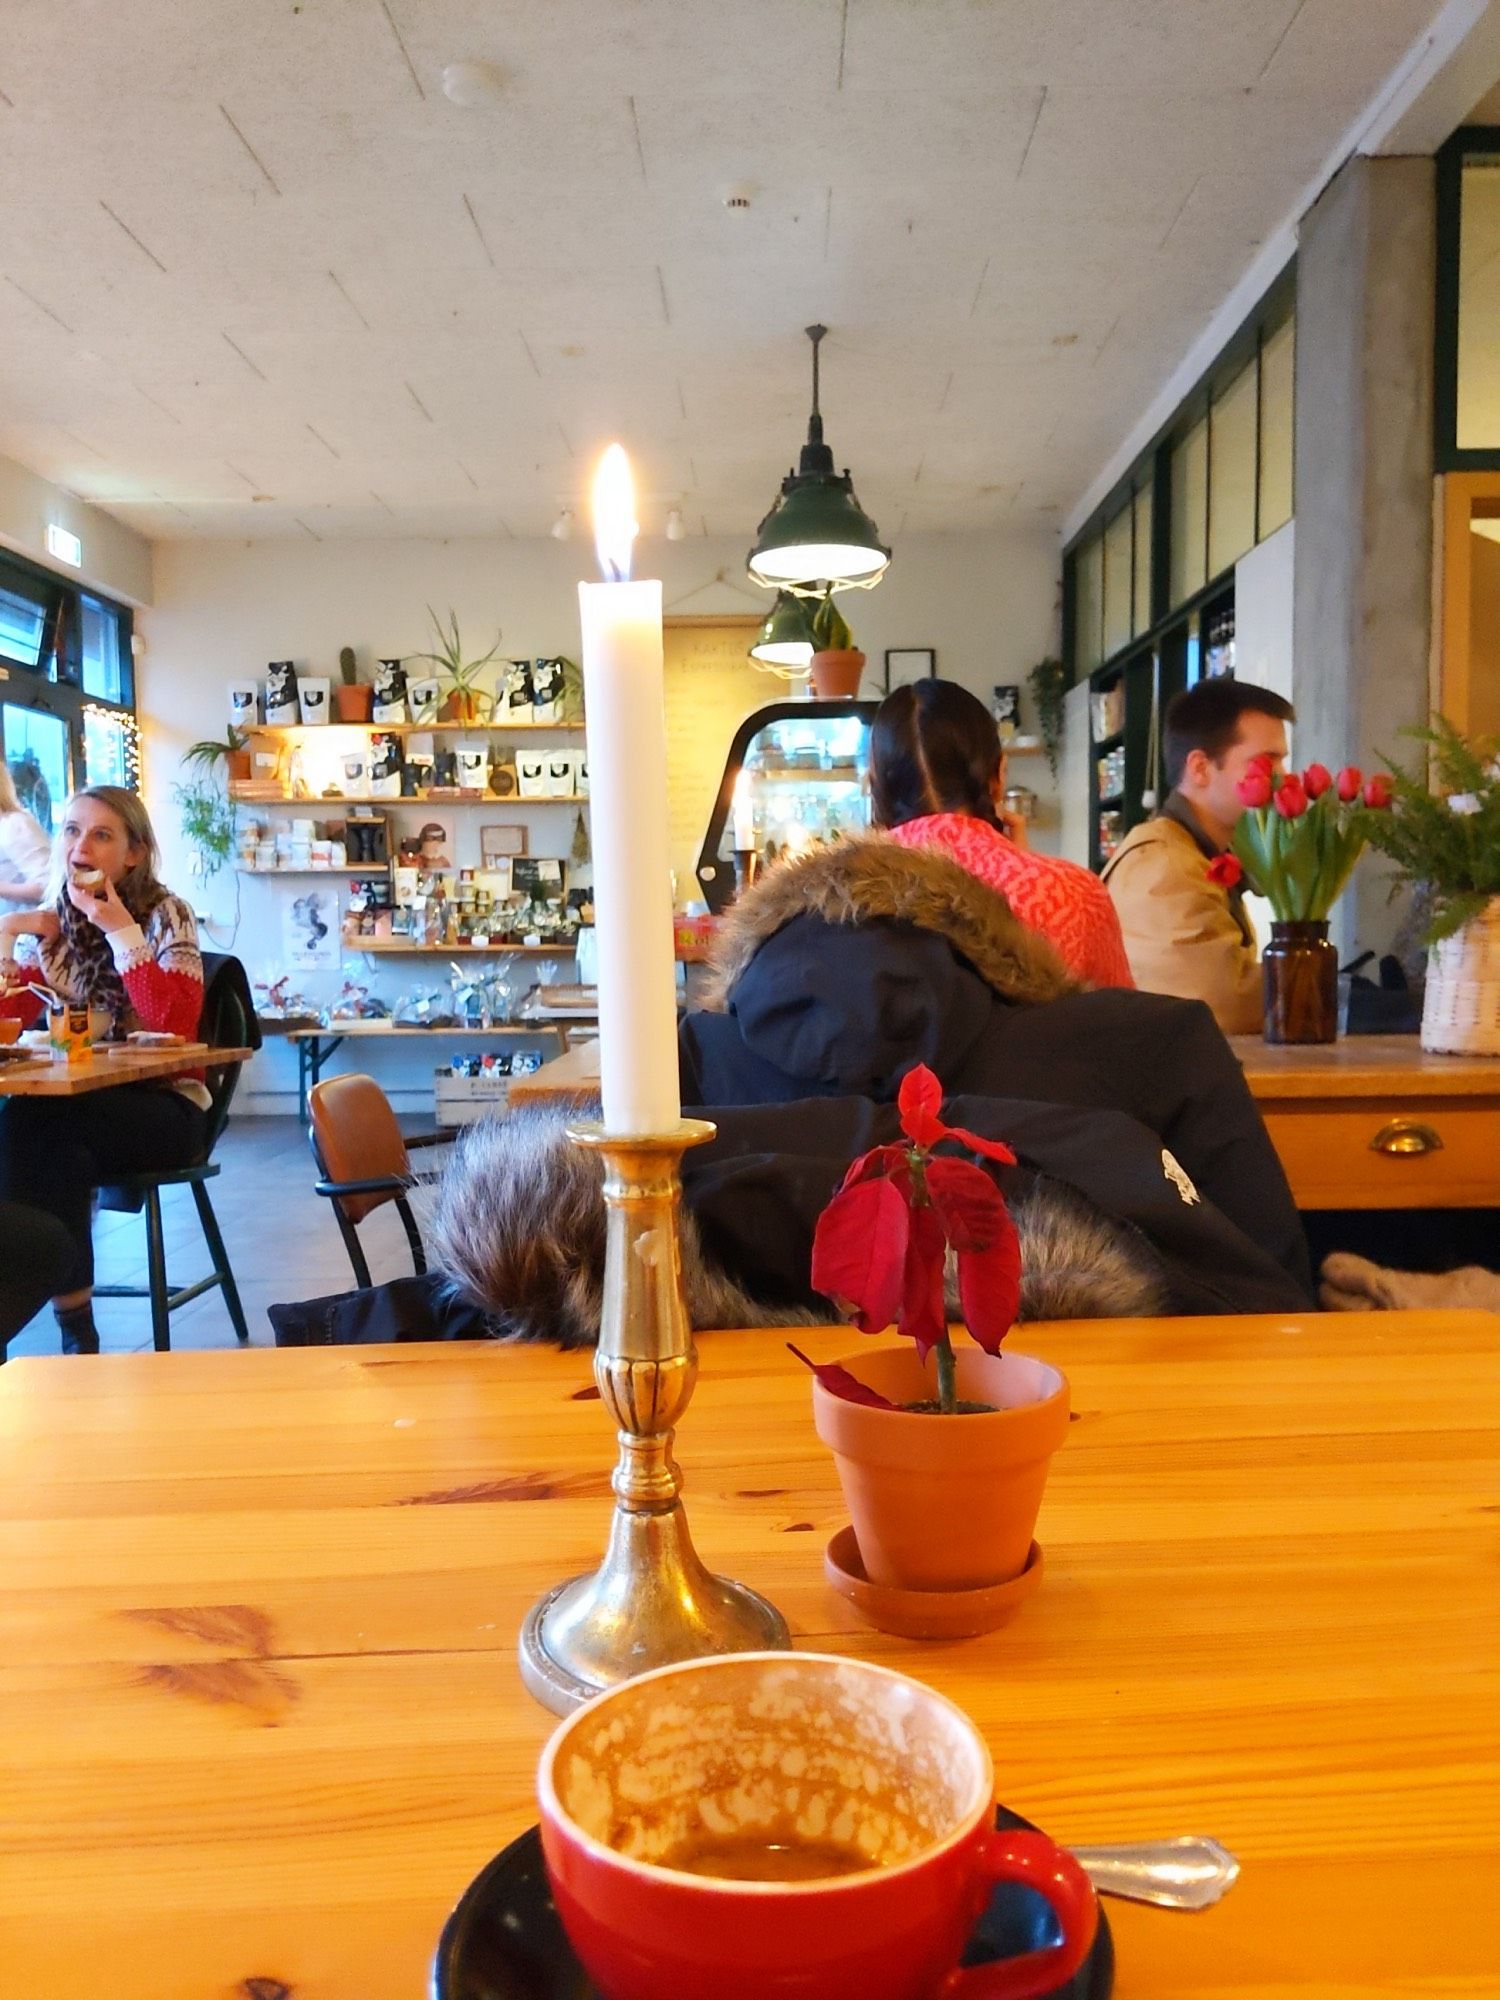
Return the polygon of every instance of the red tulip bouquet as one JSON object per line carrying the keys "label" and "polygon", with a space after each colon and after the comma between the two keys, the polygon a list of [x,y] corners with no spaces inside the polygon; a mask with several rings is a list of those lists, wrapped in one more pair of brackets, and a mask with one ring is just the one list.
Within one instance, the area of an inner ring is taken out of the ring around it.
{"label": "red tulip bouquet", "polygon": [[[945,1277],[948,1251],[955,1253],[959,1305],[965,1325],[979,1346],[996,1355],[1020,1308],[1021,1261],[1017,1233],[1001,1192],[990,1175],[972,1162],[936,1153],[937,1146],[951,1141],[998,1163],[1015,1164],[1012,1149],[941,1120],[942,1087],[930,1069],[919,1065],[903,1079],[897,1099],[903,1139],[874,1149],[855,1160],[816,1227],[811,1270],[813,1288],[846,1308],[861,1331],[878,1334],[892,1325],[915,1342],[921,1358],[935,1350],[939,1413],[960,1411],[945,1305]],[[813,1367],[825,1390],[852,1400],[895,1408],[841,1367]]]}
{"label": "red tulip bouquet", "polygon": [[1232,853],[1217,857],[1208,867],[1209,878],[1229,888],[1240,883],[1269,902],[1277,922],[1323,922],[1346,885],[1368,838],[1362,808],[1382,811],[1391,805],[1392,781],[1383,773],[1364,779],[1357,767],[1347,765],[1335,775],[1315,761],[1302,772],[1279,773],[1269,752],[1255,759],[1236,789],[1246,808],[1235,828]]}

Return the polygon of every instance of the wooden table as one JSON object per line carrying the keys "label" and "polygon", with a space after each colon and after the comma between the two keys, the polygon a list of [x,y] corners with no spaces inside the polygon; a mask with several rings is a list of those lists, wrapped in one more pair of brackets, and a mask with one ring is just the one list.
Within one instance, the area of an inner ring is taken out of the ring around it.
{"label": "wooden table", "polygon": [[1500,1206],[1500,1058],[1439,1055],[1422,1051],[1415,1036],[1344,1037],[1331,1046],[1275,1047],[1254,1036],[1232,1038],[1300,1208],[1372,1209]]}
{"label": "wooden table", "polygon": [[112,1045],[95,1050],[84,1062],[65,1064],[42,1054],[33,1062],[0,1061],[0,1096],[72,1097],[130,1082],[173,1076],[183,1071],[246,1061],[255,1051],[248,1048],[210,1048],[201,1042],[164,1047],[140,1047],[132,1045]]}
{"label": "wooden table", "polygon": [[[1300,1209],[1500,1206],[1500,1058],[1426,1055],[1413,1036],[1349,1037],[1322,1047],[1273,1047],[1258,1037],[1232,1038]],[[568,1051],[512,1085],[509,1102],[579,1102],[598,1093],[598,1048],[595,1043]]]}
{"label": "wooden table", "polygon": [[[514,1650],[523,1613],[544,1587],[599,1558],[614,1448],[582,1354],[458,1344],[17,1360],[0,1372],[0,1985],[19,2000],[417,2000],[444,1913],[488,1856],[534,1820],[534,1762],[552,1721],[520,1688]],[[994,1746],[1002,1798],[1067,1841],[1210,1832],[1242,1858],[1243,1879],[1220,1907],[1194,1918],[1112,1903],[1121,2000],[1493,1999],[1500,1990],[1500,1317],[1394,1313],[1365,1316],[1356,1342],[1339,1316],[1028,1326],[1025,1345],[1068,1369],[1077,1414],[1042,1511],[1045,1579],[1012,1627],[983,1639],[925,1646],[870,1633],[821,1581],[822,1546],[843,1517],[830,1462],[812,1431],[808,1384],[776,1333],[704,1335],[699,1388],[678,1443],[696,1538],[710,1563],[771,1595],[799,1643],[899,1664],[961,1701]],[[798,1335],[822,1359],[859,1337],[829,1328]]]}
{"label": "wooden table", "polygon": [[[327,1027],[313,1024],[277,1029],[274,1023],[262,1023],[264,1033],[295,1043],[298,1061],[298,1117],[306,1122],[309,1090],[320,1081],[326,1064],[346,1040],[427,1038],[485,1042],[502,1039],[550,1037],[565,1051],[568,1045],[567,1024],[552,1020],[495,1024],[488,1028],[463,1025],[428,1026],[395,1022],[389,1019],[338,1021]],[[594,1017],[585,1015],[582,1019],[592,1026]]]}

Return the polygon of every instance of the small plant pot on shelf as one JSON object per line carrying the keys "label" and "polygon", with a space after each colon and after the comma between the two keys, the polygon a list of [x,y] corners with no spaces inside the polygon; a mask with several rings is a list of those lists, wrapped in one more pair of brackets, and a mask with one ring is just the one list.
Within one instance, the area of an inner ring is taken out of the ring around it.
{"label": "small plant pot on shelf", "polygon": [[440,719],[447,722],[468,725],[476,724],[480,721],[481,697],[475,692],[455,689],[444,700],[440,713]]}
{"label": "small plant pot on shelf", "polygon": [[866,660],[865,654],[857,648],[814,651],[810,661],[811,682],[815,696],[823,700],[846,700],[858,697]]}
{"label": "small plant pot on shelf", "polygon": [[369,724],[372,718],[374,690],[369,684],[340,684],[333,685],[331,696],[336,721],[343,724]]}
{"label": "small plant pot on shelf", "polygon": [[[966,1348],[955,1353],[959,1400],[992,1405],[988,1411],[953,1414],[865,1406],[813,1385],[814,1419],[818,1435],[833,1452],[864,1575],[873,1585],[906,1591],[965,1592],[986,1590],[1019,1578],[1031,1562],[1034,1531],[1052,1456],[1067,1436],[1070,1394],[1062,1372],[1032,1357],[1007,1352],[997,1356]],[[922,1365],[913,1346],[869,1350],[843,1357],[840,1364],[865,1385],[897,1404],[917,1403],[936,1395],[934,1367]]]}
{"label": "small plant pot on shelf", "polygon": [[225,753],[226,780],[233,783],[248,782],[253,776],[253,760],[252,753],[248,750],[230,751]]}
{"label": "small plant pot on shelf", "polygon": [[1500,897],[1491,898],[1484,910],[1453,934],[1430,947],[1420,1037],[1421,1048],[1430,1052],[1481,1055],[1500,1055]]}

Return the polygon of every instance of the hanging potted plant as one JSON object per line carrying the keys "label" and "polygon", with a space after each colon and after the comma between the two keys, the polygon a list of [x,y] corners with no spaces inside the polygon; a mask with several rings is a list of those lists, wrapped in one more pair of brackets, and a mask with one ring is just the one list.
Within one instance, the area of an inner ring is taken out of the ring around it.
{"label": "hanging potted plant", "polygon": [[1429,959],[1420,1038],[1422,1047],[1433,1052],[1500,1055],[1500,739],[1467,740],[1447,718],[1439,716],[1430,730],[1411,732],[1429,743],[1432,784],[1387,762],[1394,794],[1393,810],[1370,821],[1369,841],[1396,862],[1400,877],[1420,888],[1429,899]]}
{"label": "hanging potted plant", "polygon": [[1039,731],[1052,776],[1056,781],[1065,720],[1065,699],[1069,685],[1067,671],[1062,660],[1048,656],[1036,664],[1028,673],[1028,683],[1037,715]]}
{"label": "hanging potted plant", "polygon": [[1330,910],[1343,890],[1366,843],[1374,817],[1390,806],[1391,780],[1379,773],[1365,780],[1357,767],[1347,765],[1335,775],[1316,761],[1300,773],[1279,773],[1270,752],[1260,755],[1235,787],[1245,809],[1235,827],[1232,852],[1215,857],[1205,872],[1225,889],[1243,884],[1270,903],[1273,915],[1271,940],[1263,953],[1264,1037],[1268,1043],[1327,1043],[1337,1039],[1337,953],[1328,935]]}
{"label": "hanging potted plant", "polygon": [[436,636],[438,650],[415,655],[435,665],[448,677],[451,689],[441,711],[442,720],[466,724],[478,722],[483,711],[493,712],[494,696],[480,689],[482,671],[500,654],[501,634],[497,632],[496,641],[485,655],[470,661],[465,661],[456,615],[450,610],[448,627],[444,627],[429,605],[429,614]]}
{"label": "hanging potted plant", "polygon": [[827,700],[848,700],[858,696],[867,656],[854,645],[849,626],[836,606],[831,589],[826,591],[810,621],[814,648],[810,661],[811,680],[816,698]]}
{"label": "hanging potted plant", "polygon": [[[1033,1535],[1051,1458],[1068,1431],[1069,1391],[1062,1373],[1032,1358],[999,1352],[1019,1307],[1021,1272],[1017,1233],[997,1184],[980,1166],[937,1150],[949,1142],[1001,1164],[1015,1164],[1010,1148],[942,1122],[940,1082],[924,1065],[904,1078],[897,1101],[903,1138],[856,1159],[816,1228],[811,1275],[814,1289],[840,1302],[863,1332],[878,1333],[893,1325],[909,1345],[877,1349],[813,1371],[815,1428],[834,1453],[862,1576],[884,1593],[921,1594],[922,1603],[978,1601],[978,1622],[913,1624],[910,1603],[901,1605],[909,1632],[983,1630],[1008,1612],[1004,1589],[1037,1572]],[[955,1351],[946,1321],[945,1272],[950,1251],[956,1262],[959,1306],[975,1347]]]}
{"label": "hanging potted plant", "polygon": [[345,724],[368,724],[372,719],[374,690],[371,685],[358,683],[356,660],[353,648],[346,646],[340,649],[339,660],[341,681],[332,688],[333,705],[337,722]]}

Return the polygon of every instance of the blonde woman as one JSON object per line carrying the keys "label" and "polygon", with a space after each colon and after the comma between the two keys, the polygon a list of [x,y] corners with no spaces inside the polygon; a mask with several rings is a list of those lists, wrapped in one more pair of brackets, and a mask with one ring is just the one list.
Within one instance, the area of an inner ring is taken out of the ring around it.
{"label": "blonde woman", "polygon": [[[158,848],[146,809],[135,793],[101,785],[75,793],[66,806],[53,860],[52,899],[46,908],[0,917],[0,982],[38,978],[67,1000],[110,1013],[119,1030],[151,1029],[196,1038],[202,1009],[203,971],[193,912],[157,879]],[[209,1098],[201,1072],[188,1071],[172,1079],[125,1084],[71,1098],[14,1097],[0,1103],[0,1200],[22,1201],[56,1216],[68,1231],[74,1254],[65,1289],[52,1298],[65,1352],[98,1352],[92,1313],[91,1192],[120,1174],[190,1166],[203,1156]]]}
{"label": "blonde woman", "polygon": [[50,838],[33,815],[21,806],[9,768],[0,760],[0,911],[16,906],[33,907],[42,902],[49,868],[51,848]]}

